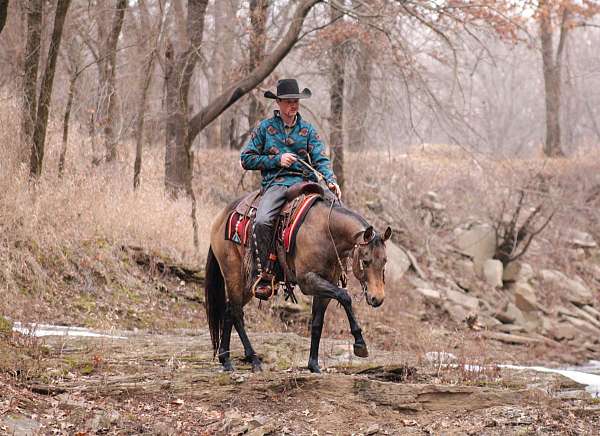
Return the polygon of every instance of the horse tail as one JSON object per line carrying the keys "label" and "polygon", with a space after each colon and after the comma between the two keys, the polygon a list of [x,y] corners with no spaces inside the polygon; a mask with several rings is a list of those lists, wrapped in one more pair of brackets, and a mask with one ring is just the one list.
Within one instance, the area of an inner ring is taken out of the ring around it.
{"label": "horse tail", "polygon": [[212,247],[209,248],[206,265],[205,276],[205,304],[209,329],[215,356],[220,344],[220,339],[224,321],[226,302],[225,286],[224,279],[217,260],[213,252]]}

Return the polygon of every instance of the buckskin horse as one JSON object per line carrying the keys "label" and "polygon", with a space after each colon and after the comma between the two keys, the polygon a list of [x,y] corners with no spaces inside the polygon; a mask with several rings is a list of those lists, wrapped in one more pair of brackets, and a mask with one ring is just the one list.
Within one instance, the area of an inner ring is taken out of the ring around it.
{"label": "buckskin horse", "polygon": [[[382,236],[360,215],[336,202],[323,200],[315,202],[305,215],[304,221],[297,233],[293,252],[279,258],[280,265],[285,264],[292,283],[299,285],[301,292],[312,297],[311,343],[308,369],[312,372],[319,373],[318,353],[325,313],[331,299],[338,301],[345,310],[355,342],[353,346],[354,354],[360,357],[368,357],[367,346],[352,307],[352,298],[346,289],[337,285],[344,272],[341,260],[352,259],[352,272],[360,283],[367,303],[374,308],[380,306],[384,300],[384,271],[386,260],[385,241],[390,238],[392,232],[389,226]],[[213,222],[206,267],[205,288],[206,310],[213,349],[225,371],[234,370],[230,358],[230,340],[232,327],[236,329],[244,347],[245,361],[250,363],[254,372],[262,370],[261,363],[252,346],[245,330],[243,308],[253,297],[244,268],[245,247],[224,238],[228,218],[240,201],[240,199],[224,209]]]}

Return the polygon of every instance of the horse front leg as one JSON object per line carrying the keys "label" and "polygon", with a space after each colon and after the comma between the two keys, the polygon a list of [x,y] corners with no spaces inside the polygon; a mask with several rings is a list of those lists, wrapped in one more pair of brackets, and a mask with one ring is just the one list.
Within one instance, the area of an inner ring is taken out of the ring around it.
{"label": "horse front leg", "polygon": [[322,298],[318,296],[314,296],[312,306],[311,331],[311,344],[308,365],[309,370],[314,373],[321,373],[318,361],[318,357],[320,341],[324,320],[325,313],[330,300]]}
{"label": "horse front leg", "polygon": [[359,357],[368,357],[368,350],[366,344],[362,335],[362,331],[354,314],[352,307],[352,301],[351,297],[346,290],[337,286],[313,272],[309,272],[303,276],[301,285],[302,289],[306,289],[316,297],[334,299],[340,303],[344,309],[348,318],[351,332],[355,340],[354,345],[354,354]]}

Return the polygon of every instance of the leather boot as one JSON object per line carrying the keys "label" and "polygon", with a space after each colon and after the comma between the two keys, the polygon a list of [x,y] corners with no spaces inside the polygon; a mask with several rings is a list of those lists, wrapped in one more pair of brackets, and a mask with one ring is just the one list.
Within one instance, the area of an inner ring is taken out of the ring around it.
{"label": "leather boot", "polygon": [[272,239],[272,230],[266,226],[256,226],[254,230],[255,254],[255,262],[259,262],[259,265],[255,265],[255,269],[257,277],[252,287],[252,291],[253,295],[262,300],[267,300],[275,293],[275,278],[271,271],[268,270],[269,260],[269,252]]}

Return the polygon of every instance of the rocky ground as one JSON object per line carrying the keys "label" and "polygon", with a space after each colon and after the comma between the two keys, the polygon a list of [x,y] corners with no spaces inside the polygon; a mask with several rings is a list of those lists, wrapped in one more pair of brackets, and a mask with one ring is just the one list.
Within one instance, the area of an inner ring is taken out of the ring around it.
{"label": "rocky ground", "polygon": [[[368,359],[353,358],[349,341],[328,339],[323,343],[325,372],[314,376],[302,368],[308,351],[308,339],[292,333],[252,335],[265,364],[265,372],[253,374],[247,364],[237,359],[235,373],[223,373],[213,358],[208,335],[182,332],[168,335],[111,332],[125,335],[125,339],[48,337],[44,339],[30,339],[29,349],[37,349],[41,355],[34,358],[43,376],[28,379],[15,374],[3,374],[0,380],[0,432],[7,434],[247,434],[251,435],[288,434],[314,435],[344,434],[593,434],[600,427],[600,404],[582,390],[582,386],[556,375],[503,370],[491,365],[468,370],[462,365],[445,365],[443,356],[433,354],[418,364],[412,356],[398,361],[398,353],[372,349]],[[14,352],[25,345],[13,338]],[[239,357],[243,350],[236,344],[233,352]]]}

